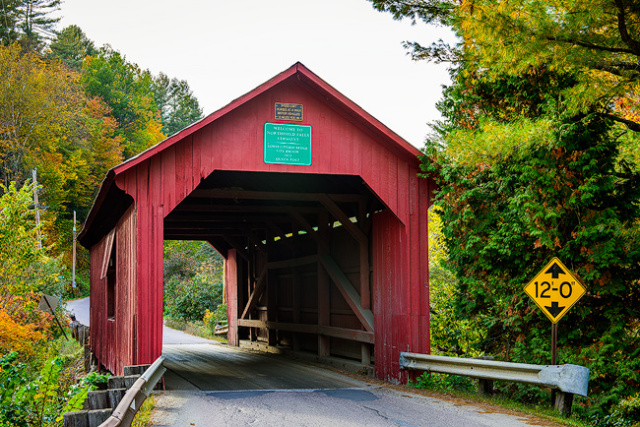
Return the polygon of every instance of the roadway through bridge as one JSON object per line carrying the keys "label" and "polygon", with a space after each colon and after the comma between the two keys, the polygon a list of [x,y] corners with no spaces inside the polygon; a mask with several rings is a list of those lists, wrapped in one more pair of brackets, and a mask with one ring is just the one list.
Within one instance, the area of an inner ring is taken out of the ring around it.
{"label": "roadway through bridge", "polygon": [[[165,391],[155,393],[155,404],[149,425],[158,426],[346,426],[375,426],[505,427],[555,426],[556,424],[530,416],[507,411],[498,408],[444,397],[430,397],[403,387],[397,387],[281,356],[255,353],[190,335],[165,327],[163,331],[163,354],[166,358]],[[70,312],[74,312],[80,322],[89,325],[89,298],[66,303]]]}
{"label": "roadway through bridge", "polygon": [[427,426],[489,426],[520,427],[541,425],[550,426],[554,424],[533,417],[461,401],[430,397],[413,391],[405,387],[397,387],[281,356],[255,353],[203,339],[204,343],[188,344],[164,344],[163,351],[168,371],[165,375],[166,391],[157,394],[150,425],[161,426]]}
{"label": "roadway through bridge", "polygon": [[262,390],[332,389],[361,387],[361,382],[331,371],[277,356],[244,351],[212,341],[206,344],[176,345],[163,345],[163,355],[166,360],[165,386],[167,390],[193,390],[216,391]]}

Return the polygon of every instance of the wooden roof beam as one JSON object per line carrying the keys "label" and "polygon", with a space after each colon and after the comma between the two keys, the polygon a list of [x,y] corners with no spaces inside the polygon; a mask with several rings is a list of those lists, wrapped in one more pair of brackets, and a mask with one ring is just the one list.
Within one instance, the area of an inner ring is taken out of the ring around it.
{"label": "wooden roof beam", "polygon": [[319,201],[325,196],[342,203],[358,203],[362,201],[366,201],[368,197],[364,194],[334,194],[328,195],[324,193],[308,193],[286,192],[258,191],[236,190],[214,189],[196,189],[191,193],[189,197],[211,199],[209,198],[220,199],[255,200],[303,201]]}
{"label": "wooden roof beam", "polygon": [[328,197],[329,196],[324,195],[320,201],[325,208],[333,215],[358,242],[363,243],[368,243],[368,238],[360,228],[353,223],[352,223],[350,219],[335,202]]}
{"label": "wooden roof beam", "polygon": [[318,246],[328,252],[329,250],[329,246],[328,242],[323,239],[320,235],[306,220],[301,214],[294,209],[290,209],[289,213],[310,236],[317,242]]}
{"label": "wooden roof beam", "polygon": [[286,213],[291,206],[300,212],[309,213],[319,213],[321,209],[319,206],[301,206],[279,205],[269,205],[259,206],[251,205],[247,206],[237,205],[205,205],[189,203],[190,204],[180,204],[171,214],[177,213],[177,214],[198,212],[215,213],[226,213],[230,212],[243,213]]}

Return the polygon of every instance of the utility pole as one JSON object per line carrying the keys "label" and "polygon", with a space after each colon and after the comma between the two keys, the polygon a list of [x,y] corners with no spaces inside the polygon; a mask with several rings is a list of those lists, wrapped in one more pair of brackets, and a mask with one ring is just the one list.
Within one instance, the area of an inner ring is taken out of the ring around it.
{"label": "utility pole", "polygon": [[38,187],[37,174],[37,169],[32,169],[32,179],[34,186],[34,200],[35,212],[36,230],[38,241],[38,245],[39,249],[42,249],[42,242],[40,230],[40,220],[39,205],[38,192],[37,185]]}
{"label": "utility pole", "polygon": [[73,218],[73,252],[72,273],[72,288],[76,289],[76,230],[77,232],[76,225],[76,212],[74,209]]}

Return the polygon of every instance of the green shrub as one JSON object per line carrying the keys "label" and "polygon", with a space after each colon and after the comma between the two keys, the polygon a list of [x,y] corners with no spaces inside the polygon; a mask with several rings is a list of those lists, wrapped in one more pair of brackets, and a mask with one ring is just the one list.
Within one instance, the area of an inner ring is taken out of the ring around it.
{"label": "green shrub", "polygon": [[52,425],[62,420],[61,413],[81,409],[90,387],[79,385],[75,385],[67,389],[66,382],[63,377],[67,362],[64,357],[55,357],[46,361],[38,372],[32,373],[26,364],[18,362],[19,356],[17,352],[11,352],[0,357],[0,426],[14,426],[18,427]]}
{"label": "green shrub", "polygon": [[214,311],[222,301],[222,290],[223,288],[221,283],[208,283],[204,277],[198,276],[184,280],[174,278],[165,285],[165,314],[171,317],[185,320],[194,321],[203,319],[207,310]]}
{"label": "green shrub", "polygon": [[595,416],[591,418],[592,425],[599,427],[640,427],[640,393],[636,393],[635,395],[622,400],[618,404],[614,406],[611,414],[603,417]]}
{"label": "green shrub", "polygon": [[167,317],[190,322],[203,321],[207,311],[214,312],[222,302],[223,287],[222,283],[223,259],[207,242],[199,242],[167,241],[164,247],[164,312]]}
{"label": "green shrub", "polygon": [[425,372],[414,381],[409,381],[409,385],[413,386],[420,389],[425,389],[448,392],[457,391],[475,391],[477,388],[472,379],[464,376],[453,375],[432,373]]}

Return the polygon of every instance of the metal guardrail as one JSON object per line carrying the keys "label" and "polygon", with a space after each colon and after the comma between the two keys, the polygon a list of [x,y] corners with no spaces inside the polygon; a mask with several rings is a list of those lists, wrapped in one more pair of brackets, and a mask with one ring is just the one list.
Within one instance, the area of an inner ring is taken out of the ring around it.
{"label": "metal guardrail", "polygon": [[415,353],[402,352],[400,356],[400,367],[404,369],[425,371],[465,376],[485,380],[494,380],[527,383],[559,390],[561,392],[556,398],[555,407],[565,415],[570,414],[574,394],[587,396],[588,390],[589,369],[585,367],[571,364],[561,365],[537,365],[486,360],[427,355]]}
{"label": "metal guardrail", "polygon": [[160,356],[133,385],[127,392],[111,415],[100,427],[117,427],[122,426],[129,427],[142,404],[153,390],[155,386],[167,370],[163,365],[164,361],[164,357]]}

